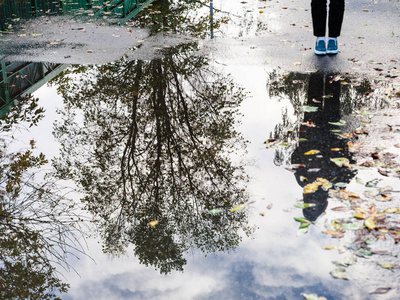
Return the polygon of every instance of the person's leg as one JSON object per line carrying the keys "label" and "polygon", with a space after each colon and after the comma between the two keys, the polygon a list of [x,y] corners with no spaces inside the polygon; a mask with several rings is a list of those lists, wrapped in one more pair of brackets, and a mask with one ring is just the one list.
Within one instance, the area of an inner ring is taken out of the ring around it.
{"label": "person's leg", "polygon": [[326,31],[327,8],[327,0],[312,0],[311,3],[311,10],[313,26],[313,32],[316,37],[325,37]]}
{"label": "person's leg", "polygon": [[343,0],[330,0],[329,9],[329,18],[328,23],[329,33],[329,37],[336,38],[340,36],[342,25],[345,7],[345,1]]}

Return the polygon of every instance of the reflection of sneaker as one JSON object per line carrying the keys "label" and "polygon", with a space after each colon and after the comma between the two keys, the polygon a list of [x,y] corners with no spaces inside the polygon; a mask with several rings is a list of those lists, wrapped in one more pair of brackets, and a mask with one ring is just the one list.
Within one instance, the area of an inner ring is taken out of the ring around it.
{"label": "reflection of sneaker", "polygon": [[337,40],[333,38],[331,38],[328,40],[328,44],[326,53],[332,55],[334,55],[338,53],[338,49]]}
{"label": "reflection of sneaker", "polygon": [[314,51],[316,55],[326,55],[327,53],[326,49],[325,40],[323,39],[318,39],[315,46],[315,50]]}

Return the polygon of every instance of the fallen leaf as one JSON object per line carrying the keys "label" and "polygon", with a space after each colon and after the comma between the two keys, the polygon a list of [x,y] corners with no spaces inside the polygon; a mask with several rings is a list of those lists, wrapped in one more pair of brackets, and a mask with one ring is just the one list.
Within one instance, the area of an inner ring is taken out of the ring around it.
{"label": "fallen leaf", "polygon": [[374,222],[371,218],[369,218],[365,220],[364,224],[368,229],[372,230],[376,228],[376,226]]}
{"label": "fallen leaf", "polygon": [[300,109],[300,111],[305,112],[314,112],[318,111],[318,107],[310,106],[302,106],[298,109]]}
{"label": "fallen leaf", "polygon": [[306,152],[305,151],[304,155],[312,155],[316,154],[320,152],[319,150],[311,150]]}
{"label": "fallen leaf", "polygon": [[294,205],[294,207],[299,208],[307,208],[316,206],[316,204],[314,203],[298,203]]}
{"label": "fallen leaf", "polygon": [[234,212],[243,210],[245,207],[246,206],[242,204],[240,205],[239,205],[231,209],[231,212]]}
{"label": "fallen leaf", "polygon": [[373,292],[369,293],[372,294],[384,294],[391,290],[391,287],[382,287],[378,288]]}
{"label": "fallen leaf", "polygon": [[345,207],[341,206],[343,207],[337,207],[330,209],[334,211],[346,212],[351,210],[351,207]]}
{"label": "fallen leaf", "polygon": [[333,250],[337,248],[334,246],[323,246],[322,248],[325,250]]}
{"label": "fallen leaf", "polygon": [[302,223],[310,223],[310,221],[304,218],[298,217],[293,218],[295,219],[295,221]]}
{"label": "fallen leaf", "polygon": [[386,214],[387,213],[400,213],[400,209],[396,207],[391,207],[393,208],[387,208],[384,210]]}
{"label": "fallen leaf", "polygon": [[395,265],[393,263],[385,262],[377,262],[377,264],[383,268],[388,269],[392,269]]}
{"label": "fallen leaf", "polygon": [[343,126],[347,123],[345,122],[347,121],[341,120],[338,122],[329,122],[329,124],[337,126]]}
{"label": "fallen leaf", "polygon": [[297,236],[299,236],[307,233],[308,231],[308,227],[304,227],[306,228],[300,228],[297,233]]}
{"label": "fallen leaf", "polygon": [[349,279],[346,273],[345,274],[345,269],[343,268],[338,268],[334,270],[329,273],[335,278],[347,280],[349,280]]}
{"label": "fallen leaf", "polygon": [[321,185],[316,182],[314,182],[309,184],[308,184],[304,187],[303,192],[305,194],[309,194],[315,192],[319,187]]}
{"label": "fallen leaf", "polygon": [[149,224],[153,229],[158,223],[158,221],[156,220],[152,220],[154,221],[150,221]]}
{"label": "fallen leaf", "polygon": [[390,201],[394,198],[393,195],[389,194],[382,193],[375,197],[376,200],[382,202],[386,202]]}
{"label": "fallen leaf", "polygon": [[351,166],[349,160],[349,159],[342,157],[338,158],[331,158],[330,160],[336,164],[336,165],[340,167],[344,166],[350,168],[351,168]]}
{"label": "fallen leaf", "polygon": [[320,297],[316,294],[308,294],[302,293],[301,295],[307,300],[326,300],[326,298],[324,297]]}
{"label": "fallen leaf", "polygon": [[220,210],[222,209],[212,209],[208,211],[210,214],[216,214],[222,211]]}

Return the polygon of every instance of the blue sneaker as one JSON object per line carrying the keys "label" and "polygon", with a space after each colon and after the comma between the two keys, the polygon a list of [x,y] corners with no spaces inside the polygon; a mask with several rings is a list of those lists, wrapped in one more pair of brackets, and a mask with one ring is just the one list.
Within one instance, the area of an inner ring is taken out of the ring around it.
{"label": "blue sneaker", "polygon": [[338,53],[338,49],[337,40],[333,38],[331,38],[328,40],[328,44],[326,53],[330,55],[336,55]]}
{"label": "blue sneaker", "polygon": [[322,39],[318,39],[315,46],[315,50],[314,51],[316,55],[326,55],[327,53],[325,42],[326,41]]}

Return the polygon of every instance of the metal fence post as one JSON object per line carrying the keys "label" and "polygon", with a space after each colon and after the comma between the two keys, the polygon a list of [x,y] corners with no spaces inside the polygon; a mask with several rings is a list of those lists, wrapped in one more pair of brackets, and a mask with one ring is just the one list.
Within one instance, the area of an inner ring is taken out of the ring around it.
{"label": "metal fence post", "polygon": [[211,39],[215,38],[214,37],[213,26],[213,0],[210,0],[210,11],[211,27]]}

